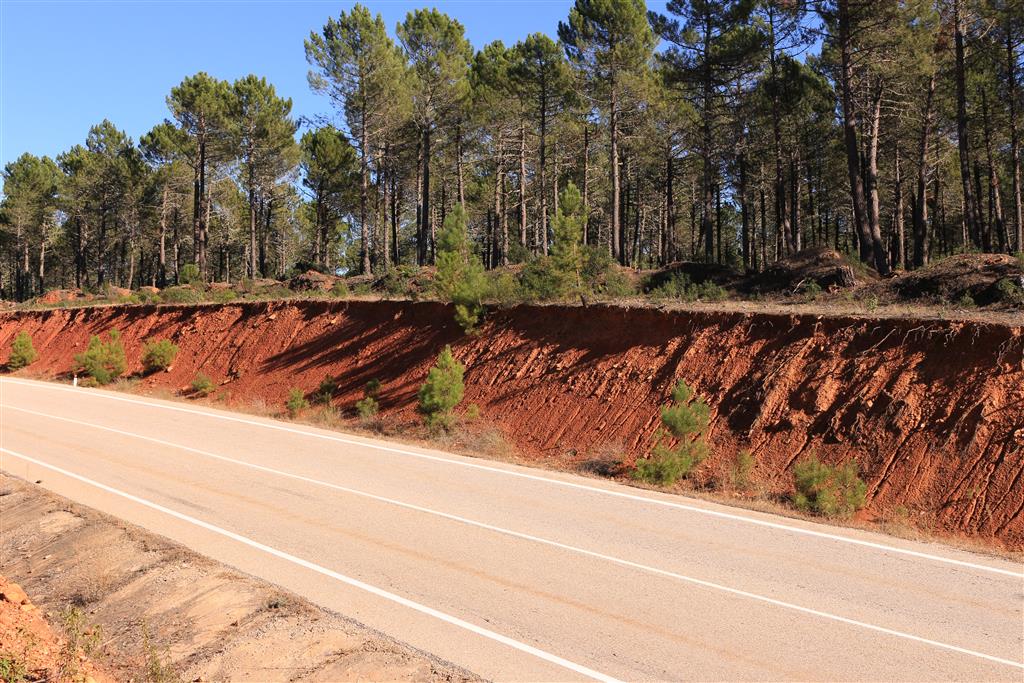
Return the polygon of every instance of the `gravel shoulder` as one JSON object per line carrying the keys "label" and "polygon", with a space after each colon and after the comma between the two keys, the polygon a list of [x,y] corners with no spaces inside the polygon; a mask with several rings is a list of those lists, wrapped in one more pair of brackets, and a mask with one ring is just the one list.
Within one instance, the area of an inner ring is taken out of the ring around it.
{"label": "gravel shoulder", "polygon": [[0,566],[7,579],[17,582],[52,625],[74,607],[82,614],[82,629],[102,634],[91,658],[106,675],[99,679],[161,681],[187,680],[314,681],[358,680],[371,681],[477,681],[472,674],[260,580],[204,558],[164,538],[53,495],[30,483],[0,474]]}

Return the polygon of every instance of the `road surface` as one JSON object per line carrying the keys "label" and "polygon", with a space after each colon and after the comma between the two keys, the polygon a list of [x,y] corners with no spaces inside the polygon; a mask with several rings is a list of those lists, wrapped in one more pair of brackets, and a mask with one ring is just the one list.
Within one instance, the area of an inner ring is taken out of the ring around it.
{"label": "road surface", "polygon": [[186,404],[18,379],[0,379],[0,469],[81,503],[144,527],[482,675],[497,680],[1024,680],[1024,566],[1001,559],[854,530],[777,517],[588,478],[497,463]]}

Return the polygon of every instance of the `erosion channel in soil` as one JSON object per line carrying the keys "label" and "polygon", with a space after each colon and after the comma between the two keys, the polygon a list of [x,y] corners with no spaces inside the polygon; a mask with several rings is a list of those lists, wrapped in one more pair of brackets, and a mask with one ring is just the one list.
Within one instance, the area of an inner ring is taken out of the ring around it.
{"label": "erosion channel in soil", "polygon": [[66,377],[91,336],[118,328],[123,336],[131,373],[140,373],[142,343],[149,338],[170,338],[181,350],[171,370],[146,377],[144,384],[184,393],[199,371],[211,376],[223,401],[281,407],[294,386],[312,393],[326,375],[338,379],[333,405],[349,411],[370,379],[379,379],[382,417],[399,422],[416,420],[416,393],[439,350],[448,343],[466,366],[466,403],[478,403],[483,420],[502,432],[523,459],[563,467],[577,467],[600,453],[619,452],[628,464],[649,451],[659,425],[659,412],[676,380],[685,379],[713,408],[708,440],[714,455],[701,467],[710,472],[726,468],[740,449],[751,449],[756,461],[755,478],[765,496],[783,496],[792,489],[792,466],[811,452],[828,464],[855,459],[868,486],[868,518],[898,513],[916,526],[986,539],[1009,549],[1024,549],[1024,326],[982,322],[738,312],[676,311],[608,306],[522,306],[491,312],[477,334],[464,336],[446,306],[437,303],[292,301],[190,306],[129,306],[20,312],[0,315],[0,359],[20,330],[28,330],[40,355],[29,374]]}

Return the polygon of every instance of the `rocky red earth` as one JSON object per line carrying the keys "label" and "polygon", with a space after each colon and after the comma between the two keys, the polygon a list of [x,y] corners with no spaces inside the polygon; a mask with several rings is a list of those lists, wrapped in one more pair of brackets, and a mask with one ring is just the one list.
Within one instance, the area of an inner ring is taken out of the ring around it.
{"label": "rocky red earth", "polygon": [[829,464],[855,459],[868,486],[867,517],[898,512],[920,527],[983,538],[1013,550],[1024,546],[1024,325],[992,322],[628,308],[612,306],[523,306],[491,312],[476,335],[463,336],[447,306],[435,303],[348,301],[307,301],[198,306],[131,306],[0,314],[0,359],[19,330],[28,330],[41,357],[29,372],[65,378],[91,335],[118,328],[123,334],[131,372],[141,372],[141,345],[149,338],[169,338],[182,348],[171,370],[144,379],[144,386],[162,386],[184,393],[198,371],[211,376],[222,400],[281,406],[292,387],[312,393],[326,375],[337,379],[334,405],[350,409],[370,379],[381,380],[381,410],[389,418],[415,420],[416,392],[440,349],[449,343],[466,367],[466,396],[530,461],[580,465],[601,451],[617,448],[629,463],[649,450],[659,425],[659,412],[676,380],[683,378],[712,406],[709,471],[726,466],[742,448],[754,452],[757,481],[767,494],[782,496],[792,490],[792,464],[811,452]]}
{"label": "rocky red earth", "polygon": [[[16,683],[23,681],[64,681],[86,683],[106,682],[115,680],[98,669],[86,656],[81,648],[70,642],[67,636],[59,634],[51,628],[39,609],[19,585],[0,575],[0,681]],[[90,640],[90,627],[85,627],[83,633],[76,633],[76,640]]]}

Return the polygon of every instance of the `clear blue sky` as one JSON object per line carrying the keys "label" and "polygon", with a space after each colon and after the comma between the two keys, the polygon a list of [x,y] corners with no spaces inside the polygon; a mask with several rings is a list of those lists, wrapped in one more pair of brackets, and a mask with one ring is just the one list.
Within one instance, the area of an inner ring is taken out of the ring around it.
{"label": "clear blue sky", "polygon": [[[338,0],[283,1],[273,0],[127,2],[123,1],[61,2],[42,0],[0,0],[0,164],[8,163],[24,152],[54,156],[85,139],[89,127],[107,117],[135,139],[168,115],[164,98],[184,76],[203,70],[228,81],[252,73],[267,77],[281,95],[293,98],[295,116],[310,116],[330,112],[328,101],[309,92],[303,42],[310,32],[355,3]],[[446,1],[362,0],[373,13],[381,13],[391,33],[410,9],[433,6],[461,21],[475,49],[497,38],[510,44],[538,30],[555,36],[558,21],[566,17],[573,0],[476,0]]]}

